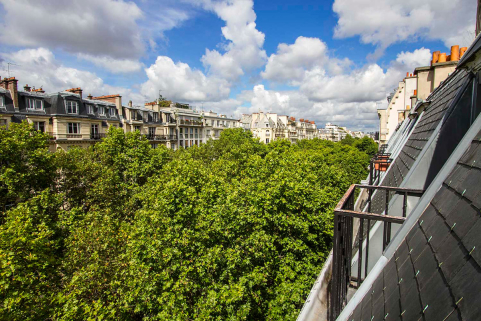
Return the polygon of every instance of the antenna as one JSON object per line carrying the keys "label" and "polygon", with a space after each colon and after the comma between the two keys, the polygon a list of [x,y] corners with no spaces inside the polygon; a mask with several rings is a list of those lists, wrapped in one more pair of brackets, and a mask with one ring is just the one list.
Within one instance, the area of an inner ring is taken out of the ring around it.
{"label": "antenna", "polygon": [[7,73],[9,79],[10,77],[10,66],[13,65],[18,66],[20,66],[14,63],[8,62],[7,63],[7,71],[6,69]]}

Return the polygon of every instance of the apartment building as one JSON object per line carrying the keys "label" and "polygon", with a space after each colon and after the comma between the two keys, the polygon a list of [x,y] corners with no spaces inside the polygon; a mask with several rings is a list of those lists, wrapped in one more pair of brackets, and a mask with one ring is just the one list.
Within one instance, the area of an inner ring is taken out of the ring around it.
{"label": "apartment building", "polygon": [[253,134],[253,136],[258,138],[263,142],[268,143],[276,139],[287,139],[294,143],[301,139],[312,139],[318,137],[317,128],[314,121],[310,121],[306,119],[299,119],[297,122],[294,117],[290,117],[285,115],[278,115],[275,113],[270,113],[258,112],[260,113],[247,114],[243,114],[240,121],[244,130],[250,130]]}
{"label": "apartment building", "polygon": [[391,137],[398,127],[398,125],[408,117],[411,107],[415,106],[418,101],[426,99],[448,76],[454,72],[459,60],[464,54],[467,48],[465,47],[461,48],[457,45],[451,47],[451,53],[448,55],[439,51],[433,52],[432,60],[430,66],[417,67],[412,74],[408,72],[403,80],[399,82],[398,87],[387,97],[388,105],[387,109],[378,109],[378,115],[380,120],[379,135],[380,143],[385,144]]}
{"label": "apartment building", "polygon": [[73,88],[55,93],[46,93],[42,88],[38,89],[32,88],[26,85],[23,91],[18,91],[18,80],[14,77],[0,80],[0,126],[8,127],[13,122],[19,122],[26,120],[34,125],[37,130],[51,134],[50,149],[54,151],[60,148],[66,150],[73,147],[87,147],[97,142],[105,136],[110,126],[120,127],[126,132],[138,131],[149,141],[153,148],[163,145],[174,150],[180,147],[188,147],[204,143],[209,139],[219,139],[221,132],[227,128],[232,128],[241,126],[239,120],[212,112],[204,113],[193,110],[189,105],[171,102],[161,98],[141,106],[133,106],[131,101],[124,107],[121,95],[91,96],[83,97],[81,88]]}

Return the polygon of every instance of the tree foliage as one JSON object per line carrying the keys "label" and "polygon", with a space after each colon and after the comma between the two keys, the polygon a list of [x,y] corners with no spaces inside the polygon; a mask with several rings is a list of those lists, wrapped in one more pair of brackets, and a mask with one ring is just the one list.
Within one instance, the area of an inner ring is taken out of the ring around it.
{"label": "tree foliage", "polygon": [[[62,320],[108,319],[115,320],[291,320],[295,319],[332,245],[333,208],[350,184],[357,182],[365,176],[369,160],[367,143],[352,146],[315,139],[292,144],[284,139],[265,145],[241,129],[229,129],[222,132],[220,139],[200,146],[174,152],[162,147],[154,149],[137,133],[124,133],[119,129],[111,128],[106,138],[91,148],[47,153],[48,137],[36,133],[25,123],[0,132],[2,147],[13,152],[2,158],[0,186],[10,198],[1,199],[5,203],[14,202],[13,206],[2,211],[4,219],[0,228],[0,296],[2,300],[0,319],[21,320],[55,319]],[[20,171],[18,180],[14,175],[15,171],[34,166],[42,170],[42,176]],[[12,151],[21,150],[22,158]]]}

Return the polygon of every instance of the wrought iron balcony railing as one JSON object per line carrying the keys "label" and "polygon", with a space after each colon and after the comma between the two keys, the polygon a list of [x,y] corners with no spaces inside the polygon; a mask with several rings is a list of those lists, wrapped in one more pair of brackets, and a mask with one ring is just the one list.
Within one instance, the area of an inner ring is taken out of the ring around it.
{"label": "wrought iron balcony railing", "polygon": [[[391,240],[391,224],[403,224],[406,218],[407,204],[407,196],[419,196],[423,194],[423,190],[382,186],[364,185],[353,184],[349,188],[336,207],[334,211],[334,228],[333,251],[332,279],[331,283],[329,319],[334,320],[337,318],[347,302],[347,295],[349,287],[354,287],[350,282],[356,282],[355,288],[359,288],[363,280],[362,276],[363,258],[364,256],[364,279],[368,272],[370,240],[369,233],[371,226],[371,221],[383,221],[382,249],[384,250]],[[384,214],[379,214],[371,213],[371,200],[372,192],[376,190],[383,190],[385,193],[385,210]],[[356,188],[363,188],[369,190],[368,206],[368,212],[354,211]],[[390,216],[389,200],[391,194],[400,194],[404,196],[403,203],[402,216]],[[357,277],[351,276],[351,265],[353,257],[353,244],[356,238],[358,239]],[[356,232],[353,225],[358,222],[353,219],[357,218],[359,222],[359,227]],[[363,254],[364,240],[365,242],[365,254]]]}

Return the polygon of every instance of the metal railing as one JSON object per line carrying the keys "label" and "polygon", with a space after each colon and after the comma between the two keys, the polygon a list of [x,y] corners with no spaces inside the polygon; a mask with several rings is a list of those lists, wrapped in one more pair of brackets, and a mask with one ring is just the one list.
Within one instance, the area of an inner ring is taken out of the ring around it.
{"label": "metal railing", "polygon": [[[393,223],[398,224],[403,224],[406,218],[407,213],[407,196],[419,196],[423,194],[423,190],[382,186],[352,184],[339,202],[334,211],[334,228],[333,251],[332,277],[330,295],[330,308],[329,312],[330,320],[335,320],[347,303],[347,295],[349,287],[355,287],[351,284],[351,280],[356,282],[355,288],[359,288],[363,280],[362,276],[363,260],[363,249],[364,237],[366,242],[365,247],[364,279],[367,275],[369,260],[369,245],[370,247],[369,231],[371,227],[371,221],[380,221],[384,223],[383,235],[382,239],[383,245],[383,252],[391,240],[391,226]],[[381,190],[385,191],[385,210],[384,214],[379,214],[371,213],[371,198],[373,190]],[[364,188],[369,190],[368,207],[368,212],[360,212],[354,210],[356,188]],[[404,196],[403,203],[402,216],[389,216],[389,203],[391,194],[400,194]],[[357,277],[351,276],[351,269],[353,246],[353,241],[356,237],[354,229],[354,218],[359,218],[359,228],[357,232],[358,243],[358,256]],[[366,221],[366,234],[363,230]]]}
{"label": "metal railing", "polygon": [[102,139],[106,137],[106,134],[102,133],[90,133],[90,139],[97,140],[98,140]]}

